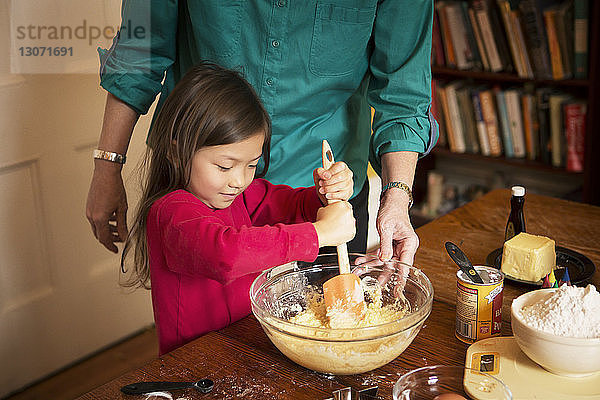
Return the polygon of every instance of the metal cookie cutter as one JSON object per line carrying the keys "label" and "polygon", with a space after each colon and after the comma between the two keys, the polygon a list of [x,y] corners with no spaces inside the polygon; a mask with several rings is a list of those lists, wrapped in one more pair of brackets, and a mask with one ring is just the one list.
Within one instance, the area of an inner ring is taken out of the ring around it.
{"label": "metal cookie cutter", "polygon": [[324,400],[377,400],[378,386],[374,386],[368,388],[357,391],[349,387],[344,388],[337,390],[333,392],[333,397]]}

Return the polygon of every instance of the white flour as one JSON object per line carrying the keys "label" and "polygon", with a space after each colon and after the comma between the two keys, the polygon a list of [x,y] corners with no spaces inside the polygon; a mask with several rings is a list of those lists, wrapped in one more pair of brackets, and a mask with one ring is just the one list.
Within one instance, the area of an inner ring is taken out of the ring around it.
{"label": "white flour", "polygon": [[570,337],[583,337],[600,338],[600,294],[592,284],[584,288],[564,285],[543,301],[524,307],[518,312],[528,326],[556,335]]}

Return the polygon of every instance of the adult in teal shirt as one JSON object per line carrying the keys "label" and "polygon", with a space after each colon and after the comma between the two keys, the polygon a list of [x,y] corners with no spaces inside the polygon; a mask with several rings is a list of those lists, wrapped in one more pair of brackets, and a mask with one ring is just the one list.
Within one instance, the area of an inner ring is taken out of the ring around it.
{"label": "adult in teal shirt", "polygon": [[[412,188],[417,159],[430,151],[437,139],[437,126],[430,113],[430,59],[433,0],[268,0],[128,0],[123,2],[121,27],[110,49],[101,51],[101,86],[109,92],[99,144],[101,150],[125,154],[138,116],[146,113],[159,93],[158,109],[176,83],[191,66],[205,60],[230,68],[241,70],[260,96],[273,121],[270,168],[266,178],[275,183],[285,183],[295,187],[312,185],[312,170],[320,164],[321,140],[328,139],[337,159],[345,161],[354,173],[354,195],[360,194],[366,212],[365,184],[368,160],[384,183],[401,182]],[[124,239],[127,232],[125,217],[127,205],[120,164],[97,159],[87,202],[87,215],[97,239],[110,250],[116,252],[115,243]],[[411,266],[419,243],[408,216],[409,192],[396,187],[386,190],[381,200],[377,223],[381,241],[380,256],[384,260],[394,255]],[[362,251],[366,242],[366,222],[363,217],[358,229],[363,231]],[[371,105],[375,110],[371,135]]]}

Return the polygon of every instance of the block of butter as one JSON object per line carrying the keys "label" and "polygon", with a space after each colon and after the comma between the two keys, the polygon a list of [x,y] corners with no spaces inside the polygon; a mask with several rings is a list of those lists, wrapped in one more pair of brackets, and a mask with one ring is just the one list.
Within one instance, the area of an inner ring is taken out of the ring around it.
{"label": "block of butter", "polygon": [[554,269],[556,262],[555,241],[546,237],[534,235],[522,232],[504,243],[501,268],[502,272],[511,277],[523,280],[536,282],[545,277],[550,271]]}

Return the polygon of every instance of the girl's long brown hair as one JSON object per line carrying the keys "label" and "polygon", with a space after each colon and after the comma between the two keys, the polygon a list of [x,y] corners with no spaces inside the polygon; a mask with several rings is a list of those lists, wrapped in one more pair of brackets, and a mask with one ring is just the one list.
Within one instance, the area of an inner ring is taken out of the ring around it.
{"label": "girl's long brown hair", "polygon": [[173,191],[186,188],[189,184],[192,159],[196,151],[203,147],[237,143],[258,134],[264,134],[264,141],[262,150],[264,167],[257,177],[263,177],[269,167],[269,158],[271,131],[270,119],[252,86],[237,72],[225,69],[214,64],[202,63],[189,70],[166,99],[155,121],[148,137],[146,154],[140,165],[142,180],[142,196],[136,210],[134,222],[125,243],[121,259],[121,270],[127,275],[126,266],[129,253],[133,250],[133,267],[126,279],[121,281],[121,286],[150,288],[150,271],[146,231],[148,211],[156,200]]}

